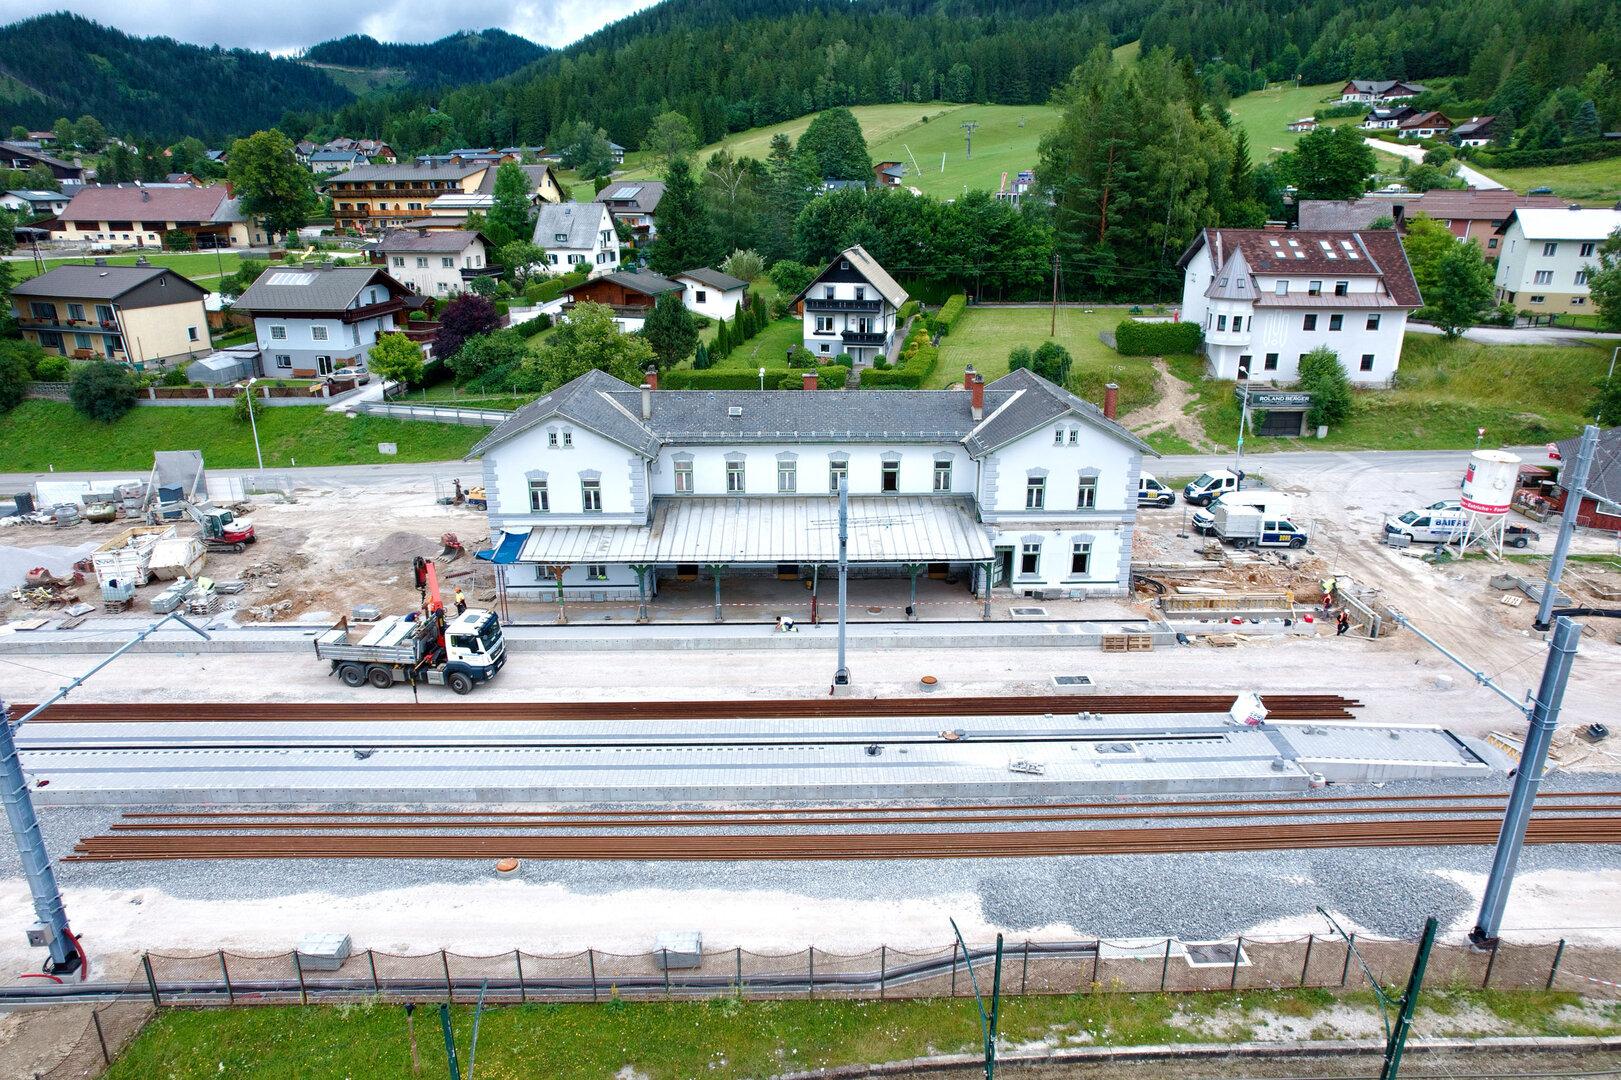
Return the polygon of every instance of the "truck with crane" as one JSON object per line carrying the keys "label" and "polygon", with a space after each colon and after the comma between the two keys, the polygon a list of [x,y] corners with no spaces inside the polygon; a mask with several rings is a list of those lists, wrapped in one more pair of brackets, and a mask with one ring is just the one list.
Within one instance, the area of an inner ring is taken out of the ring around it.
{"label": "truck with crane", "polygon": [[424,599],[420,610],[404,615],[391,615],[370,623],[350,623],[347,616],[315,638],[316,657],[330,662],[331,670],[346,686],[357,688],[368,684],[381,690],[398,682],[447,686],[460,696],[469,693],[479,684],[492,680],[505,664],[506,652],[500,622],[495,612],[470,609],[450,616],[445,612],[434,562],[418,557],[414,565],[416,584]]}

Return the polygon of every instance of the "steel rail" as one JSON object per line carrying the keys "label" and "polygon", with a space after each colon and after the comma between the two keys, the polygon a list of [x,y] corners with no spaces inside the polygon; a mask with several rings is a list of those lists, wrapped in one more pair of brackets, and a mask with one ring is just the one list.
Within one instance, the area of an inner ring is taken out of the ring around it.
{"label": "steel rail", "polygon": [[[737,861],[742,860],[827,860],[1010,857],[1468,845],[1485,845],[1495,842],[1498,823],[1489,819],[1451,819],[1263,825],[926,833],[915,832],[682,835],[521,835],[313,836],[308,834],[147,836],[113,835],[82,839],[62,861],[307,858],[521,858],[567,860]],[[1527,843],[1621,844],[1621,819],[1610,817],[1532,819],[1526,837]]]}

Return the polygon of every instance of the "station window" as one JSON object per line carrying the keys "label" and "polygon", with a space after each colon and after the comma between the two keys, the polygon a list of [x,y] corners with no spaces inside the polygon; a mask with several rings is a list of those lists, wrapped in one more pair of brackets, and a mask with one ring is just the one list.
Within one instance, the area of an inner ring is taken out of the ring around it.
{"label": "station window", "polygon": [[1027,481],[1026,502],[1026,509],[1037,510],[1043,509],[1045,504],[1045,493],[1046,481],[1044,477],[1032,477]]}
{"label": "station window", "polygon": [[1379,313],[1368,314],[1366,325],[1366,329],[1370,331],[1375,331],[1380,328],[1381,317]]}
{"label": "station window", "polygon": [[1330,315],[1329,327],[1327,328],[1332,332],[1341,331],[1343,327],[1343,314],[1336,313]]}
{"label": "station window", "polygon": [[1360,371],[1365,372],[1370,372],[1374,370],[1374,354],[1362,354],[1360,361]]}
{"label": "station window", "polygon": [[885,493],[897,493],[899,489],[900,461],[886,461],[882,463],[881,480],[881,491]]}
{"label": "station window", "polygon": [[674,490],[678,493],[693,493],[693,463],[689,461],[675,461],[674,466]]}
{"label": "station window", "polygon": [[937,461],[934,466],[933,477],[933,491],[938,492],[948,492],[952,490],[952,461]]}
{"label": "station window", "polygon": [[1097,476],[1087,475],[1080,477],[1078,486],[1077,509],[1095,509],[1098,480]]}
{"label": "station window", "polygon": [[740,494],[746,492],[745,461],[727,461],[726,466],[726,489],[728,494]]}
{"label": "station window", "polygon": [[848,470],[848,462],[843,460],[830,461],[829,476],[829,493],[835,493],[839,492],[841,481],[847,480]]}
{"label": "station window", "polygon": [[797,491],[797,464],[792,461],[779,461],[777,468],[777,489],[779,494],[791,494]]}
{"label": "station window", "polygon": [[1308,313],[1303,316],[1303,322],[1302,327],[1303,331],[1315,331],[1317,326],[1317,319],[1318,317],[1316,313]]}
{"label": "station window", "polygon": [[538,479],[529,481],[529,499],[532,512],[549,512],[549,496],[548,481]]}
{"label": "station window", "polygon": [[586,512],[602,512],[602,500],[600,480],[592,479],[584,479],[582,483],[582,509]]}
{"label": "station window", "polygon": [[1024,576],[1034,576],[1039,574],[1039,564],[1041,547],[1038,541],[1022,544],[1020,559],[1020,574]]}
{"label": "station window", "polygon": [[608,574],[608,569],[606,564],[587,564],[586,568],[587,578],[593,581],[603,581],[607,580]]}
{"label": "station window", "polygon": [[1076,540],[1072,546],[1070,575],[1079,577],[1089,575],[1092,543],[1086,540]]}

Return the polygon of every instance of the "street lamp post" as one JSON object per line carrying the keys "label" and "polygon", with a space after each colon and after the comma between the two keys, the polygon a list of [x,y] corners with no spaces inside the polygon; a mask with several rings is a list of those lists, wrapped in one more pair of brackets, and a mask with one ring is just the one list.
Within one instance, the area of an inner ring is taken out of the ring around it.
{"label": "street lamp post", "polygon": [[763,366],[758,369],[759,385],[761,391],[765,390],[765,384],[766,368]]}
{"label": "street lamp post", "polygon": [[255,377],[249,380],[244,391],[248,396],[248,410],[258,466],[258,470],[261,474],[263,470],[262,452],[257,434],[256,419],[256,405],[252,399],[252,389],[259,379]]}

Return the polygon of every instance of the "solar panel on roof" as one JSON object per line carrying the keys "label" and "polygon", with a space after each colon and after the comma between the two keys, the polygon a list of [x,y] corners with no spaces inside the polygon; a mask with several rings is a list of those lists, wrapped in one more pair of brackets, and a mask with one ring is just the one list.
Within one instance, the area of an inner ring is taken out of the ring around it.
{"label": "solar panel on roof", "polygon": [[270,277],[268,283],[273,285],[296,286],[302,286],[311,284],[315,281],[317,276],[313,273],[301,272],[278,272]]}
{"label": "solar panel on roof", "polygon": [[614,193],[614,198],[632,199],[638,196],[643,187],[638,185],[620,189]]}

